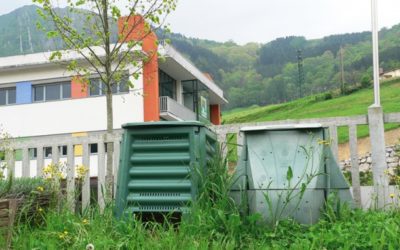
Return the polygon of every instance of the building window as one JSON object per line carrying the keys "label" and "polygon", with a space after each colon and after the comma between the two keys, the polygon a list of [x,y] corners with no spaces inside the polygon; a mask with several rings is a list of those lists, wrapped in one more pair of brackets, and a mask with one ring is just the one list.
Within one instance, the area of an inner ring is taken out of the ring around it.
{"label": "building window", "polygon": [[92,78],[94,79],[90,79],[89,96],[98,96],[103,95],[104,90],[105,86],[101,81],[100,78]]}
{"label": "building window", "polygon": [[6,105],[15,104],[16,102],[16,88],[3,88],[5,89],[0,89],[0,105]]}
{"label": "building window", "polygon": [[49,101],[67,99],[71,98],[71,83],[69,82],[61,82],[59,83],[54,83],[42,85],[35,85],[34,84],[32,94],[33,92],[33,101],[36,102]]}
{"label": "building window", "polygon": [[163,71],[161,70],[159,70],[159,95],[162,96],[167,96],[171,98],[176,100],[176,80],[174,79]]}
{"label": "building window", "polygon": [[32,160],[37,159],[37,148],[29,148],[29,159]]}
{"label": "building window", "polygon": [[[106,93],[106,87],[104,83],[102,82],[100,78],[92,78],[91,80],[90,78],[89,96],[98,96],[105,95]],[[128,93],[129,91],[129,86],[128,79],[129,81],[129,76],[130,75],[126,74],[122,76],[121,81],[118,83],[112,85],[112,93],[115,94]]]}
{"label": "building window", "polygon": [[47,158],[51,158],[52,156],[52,147],[45,147],[44,150],[44,157]]}
{"label": "building window", "polygon": [[98,144],[96,143],[94,144],[89,144],[90,150],[90,154],[97,154],[98,152]]}
{"label": "building window", "polygon": [[34,86],[33,88],[33,92],[34,98],[33,96],[33,101],[44,101],[44,86]]}
{"label": "building window", "polygon": [[67,145],[62,145],[64,146],[59,146],[59,147],[60,156],[64,157],[67,156],[68,153],[67,148],[68,150]]}

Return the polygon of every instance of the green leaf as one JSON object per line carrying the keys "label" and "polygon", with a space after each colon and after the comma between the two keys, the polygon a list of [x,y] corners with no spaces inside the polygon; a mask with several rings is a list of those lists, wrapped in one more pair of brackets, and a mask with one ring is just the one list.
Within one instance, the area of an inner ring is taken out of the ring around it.
{"label": "green leaf", "polygon": [[293,177],[293,172],[291,167],[289,166],[287,171],[286,178],[289,182]]}
{"label": "green leaf", "polygon": [[50,61],[57,59],[60,60],[62,56],[61,52],[59,51],[55,51],[53,52],[52,52],[49,58]]}
{"label": "green leaf", "polygon": [[59,33],[57,31],[51,30],[53,31],[48,31],[47,34],[48,39],[49,38],[53,38],[58,37]]}
{"label": "green leaf", "polygon": [[301,188],[301,193],[303,194],[305,192],[307,185],[304,183],[302,183]]}

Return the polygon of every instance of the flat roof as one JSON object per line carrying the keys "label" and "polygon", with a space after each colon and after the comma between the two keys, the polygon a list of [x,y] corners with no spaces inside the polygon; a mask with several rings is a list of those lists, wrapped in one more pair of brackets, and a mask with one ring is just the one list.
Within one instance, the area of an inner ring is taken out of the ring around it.
{"label": "flat roof", "polygon": [[162,57],[166,58],[164,61],[160,60],[159,67],[177,80],[190,80],[197,79],[207,87],[210,91],[210,99],[213,104],[225,104],[229,102],[223,97],[223,91],[215,82],[210,79],[194,65],[191,61],[186,58],[173,47],[167,44],[162,44],[164,45],[160,45],[159,51]]}

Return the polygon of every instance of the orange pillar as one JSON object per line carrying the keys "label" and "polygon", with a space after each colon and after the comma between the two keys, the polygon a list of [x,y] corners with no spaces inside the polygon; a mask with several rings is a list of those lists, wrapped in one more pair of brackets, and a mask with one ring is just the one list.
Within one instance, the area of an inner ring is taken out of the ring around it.
{"label": "orange pillar", "polygon": [[219,103],[214,105],[210,105],[210,120],[212,124],[217,125],[221,125],[221,112]]}
{"label": "orange pillar", "polygon": [[71,98],[74,99],[79,98],[83,98],[88,96],[88,87],[79,76],[74,76],[71,81]]}
{"label": "orange pillar", "polygon": [[159,90],[158,67],[157,44],[157,35],[149,29],[141,16],[132,16],[130,17],[121,17],[118,21],[118,33],[120,36],[120,41],[127,37],[126,41],[131,41],[133,40],[142,42],[142,50],[146,53],[148,58],[143,63],[143,96],[144,100],[143,105],[144,117],[144,121],[159,121]]}

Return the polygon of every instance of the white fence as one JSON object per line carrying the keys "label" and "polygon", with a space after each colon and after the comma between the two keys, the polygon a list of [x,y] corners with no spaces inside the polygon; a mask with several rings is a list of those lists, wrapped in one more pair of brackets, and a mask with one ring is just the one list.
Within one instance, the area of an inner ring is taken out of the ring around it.
{"label": "white fence", "polygon": [[[13,150],[22,150],[22,161],[15,161],[15,153],[11,151],[6,155],[6,161],[10,171],[17,177],[27,177],[42,176],[43,172],[43,167],[52,162],[57,162],[61,161],[66,162],[67,167],[66,174],[68,199],[74,208],[75,179],[76,175],[75,167],[78,163],[90,167],[83,180],[82,193],[82,208],[85,209],[88,205],[90,201],[90,177],[97,177],[98,196],[97,199],[101,208],[104,207],[104,199],[102,189],[104,188],[106,172],[106,160],[105,143],[109,142],[113,142],[113,161],[114,193],[116,189],[117,176],[120,153],[120,144],[122,136],[122,130],[115,130],[113,134],[109,135],[104,132],[91,132],[79,137],[74,137],[70,134],[41,136],[25,138],[15,138],[10,140],[10,145]],[[344,126],[348,128],[352,167],[351,168],[353,188],[353,195],[357,203],[361,206],[362,202],[361,197],[358,161],[357,140],[357,125],[368,125],[368,119],[367,115],[360,115],[358,116],[325,118],[317,119],[287,120],[278,121],[249,123],[214,126],[212,128],[218,135],[219,142],[226,142],[228,134],[237,134],[237,145],[243,145],[243,137],[240,133],[241,128],[247,126],[255,126],[309,123],[320,123],[324,126],[329,127],[330,135],[332,139],[331,147],[336,158],[338,159],[338,127]],[[390,113],[384,115],[384,123],[400,123],[400,113]],[[77,146],[82,147],[83,151],[82,156],[74,156],[74,150]],[[91,145],[97,145],[97,154],[91,154],[90,150]],[[47,148],[51,148],[51,155],[46,152]],[[37,153],[32,156],[32,151]],[[237,150],[242,150],[239,146]],[[374,143],[370,144],[374,147]]]}
{"label": "white fence", "polygon": [[[67,195],[69,203],[73,209],[76,203],[75,196],[76,165],[81,165],[86,166],[88,170],[83,178],[82,193],[82,209],[86,209],[90,201],[90,177],[97,177],[98,201],[101,209],[105,207],[103,193],[106,173],[106,150],[105,143],[113,142],[113,162],[114,192],[115,192],[120,153],[120,146],[122,130],[115,130],[112,135],[102,132],[96,132],[86,133],[82,136],[73,137],[71,134],[40,136],[25,138],[18,138],[10,139],[7,143],[12,150],[7,150],[5,161],[8,167],[7,170],[12,172],[13,176],[18,177],[28,177],[43,176],[43,168],[50,163],[54,163],[65,162],[67,166],[65,170]],[[15,151],[22,150],[22,161],[15,161]],[[77,146],[82,148],[82,155],[76,156],[74,152]],[[91,154],[90,149],[94,144],[97,149],[97,153]]]}

